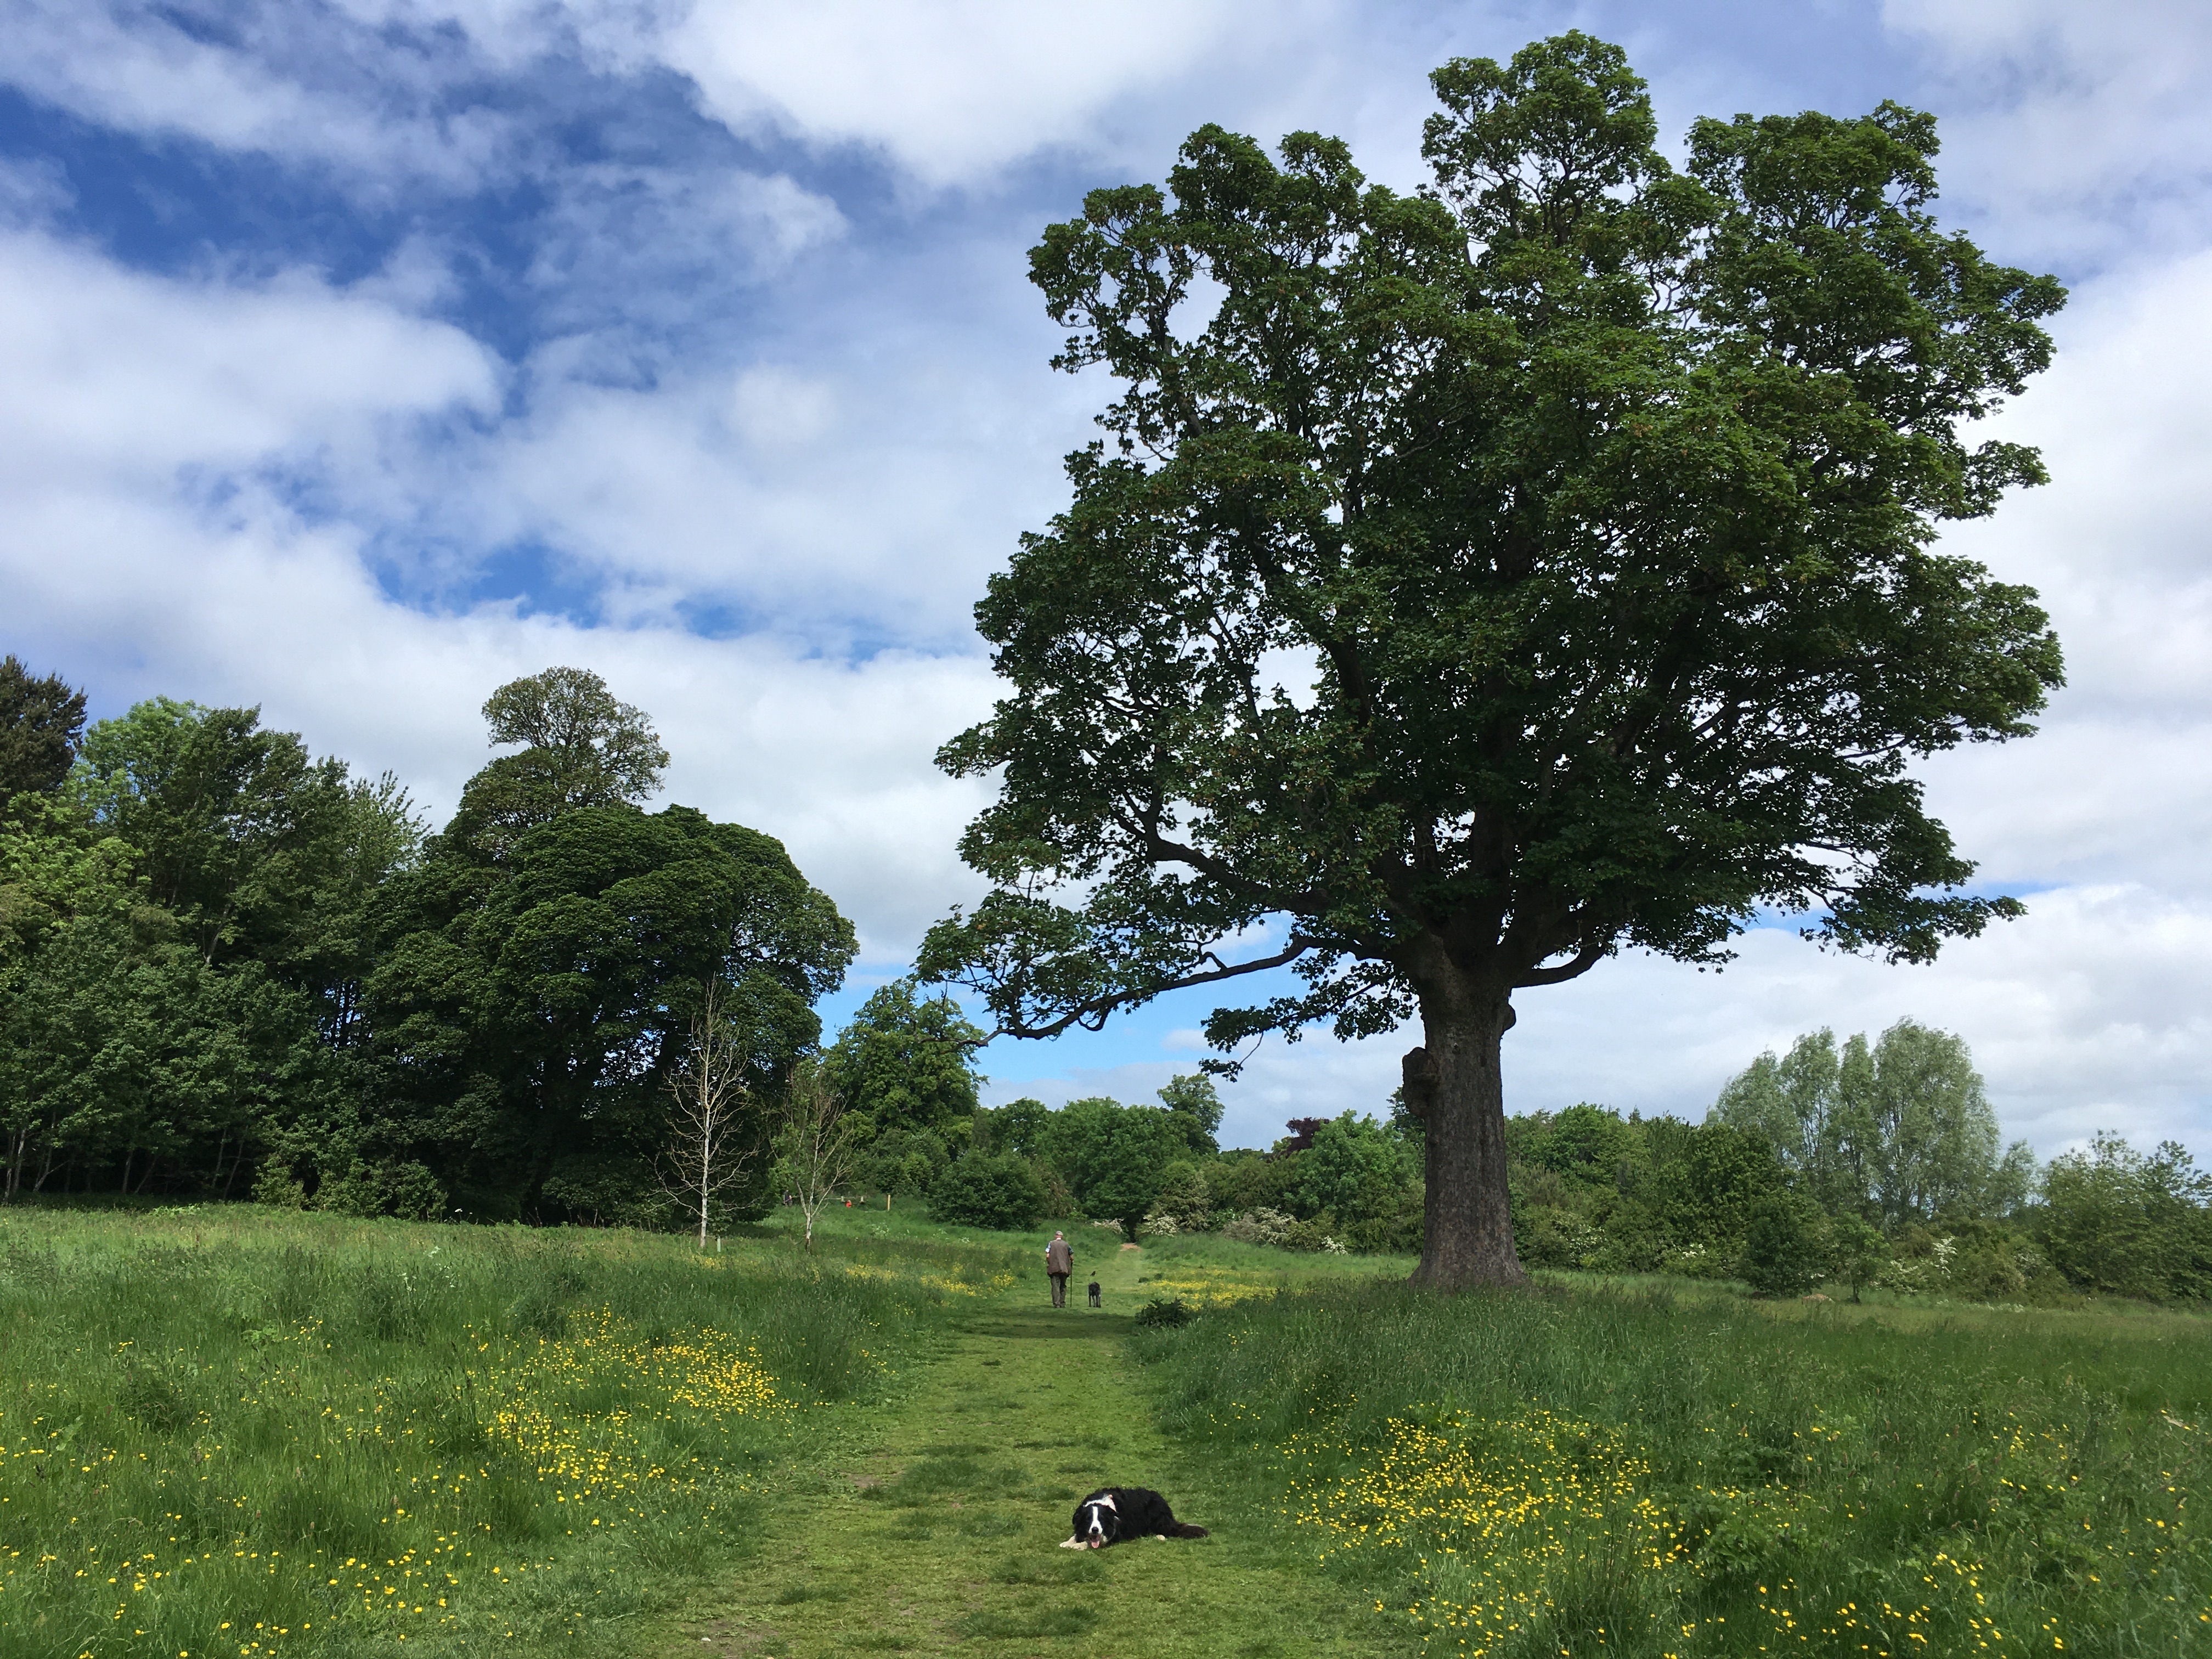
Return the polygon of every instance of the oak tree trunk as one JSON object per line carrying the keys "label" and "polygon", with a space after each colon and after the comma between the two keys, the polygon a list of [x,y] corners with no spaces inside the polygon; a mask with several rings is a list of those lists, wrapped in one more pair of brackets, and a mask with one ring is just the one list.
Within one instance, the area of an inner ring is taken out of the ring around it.
{"label": "oak tree trunk", "polygon": [[1501,1039],[1515,1021],[1510,991],[1455,973],[1419,988],[1425,1042],[1404,1058],[1407,1109],[1424,1121],[1425,1132],[1425,1237],[1422,1255],[1411,1282],[1449,1291],[1478,1286],[1520,1286],[1528,1283],[1515,1248],[1509,1200],[1501,1064]]}

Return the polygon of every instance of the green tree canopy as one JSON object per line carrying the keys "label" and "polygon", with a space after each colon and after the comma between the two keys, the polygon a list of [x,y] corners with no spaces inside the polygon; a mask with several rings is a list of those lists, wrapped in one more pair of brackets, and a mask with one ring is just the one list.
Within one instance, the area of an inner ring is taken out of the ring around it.
{"label": "green tree canopy", "polygon": [[1394,1190],[1405,1183],[1413,1173],[1406,1143],[1390,1127],[1349,1110],[1316,1127],[1310,1146],[1298,1154],[1299,1180],[1295,1199],[1299,1214],[1310,1215],[1327,1209],[1342,1223],[1365,1218],[1385,1209]]}
{"label": "green tree canopy", "polygon": [[922,996],[911,978],[884,985],[871,994],[827,1055],[827,1076],[851,1109],[866,1119],[876,1133],[927,1130],[949,1139],[972,1135],[972,1122],[978,1108],[978,1082],[972,1059],[985,1036],[949,998]]}
{"label": "green tree canopy", "polygon": [[2197,1170],[2191,1154],[2176,1142],[2162,1143],[2149,1154],[2140,1153],[2116,1133],[2095,1134],[2089,1147],[2053,1158],[2044,1176],[2044,1205],[2038,1215],[2038,1232],[2052,1261],[2075,1284],[2089,1289],[2157,1300],[2212,1298],[2212,1176]]}
{"label": "green tree canopy", "polygon": [[1964,1040],[1905,1019],[1890,1027],[1871,1048],[1863,1035],[1851,1036],[1838,1051],[1832,1030],[1823,1030],[1801,1038],[1780,1060],[1769,1051],[1724,1087],[1709,1118],[1762,1137],[1824,1206],[1865,1213],[1890,1224],[2004,1212],[2024,1202],[2033,1175],[2033,1153],[2020,1142],[2000,1155],[1997,1121]]}
{"label": "green tree canopy", "polygon": [[284,983],[268,963],[246,957],[213,965],[168,909],[152,902],[138,871],[145,854],[62,799],[0,823],[0,1125],[7,1195],[42,1187],[57,1169],[106,1170],[120,1191],[143,1190],[159,1174],[228,1193],[249,1153],[280,1124],[326,1106],[343,1085],[334,1054],[317,1036],[317,1004],[305,988]]}
{"label": "green tree canopy", "polygon": [[1157,1200],[1169,1166],[1188,1149],[1182,1132],[1168,1111],[1150,1106],[1126,1106],[1103,1097],[1074,1100],[1054,1114],[1046,1134],[1045,1158],[1064,1179],[1085,1215],[1119,1222],[1132,1241]]}
{"label": "green tree canopy", "polygon": [[0,659],[0,808],[21,792],[49,793],[58,788],[69,772],[87,716],[84,692],[68,685],[57,675],[36,677],[12,653]]}
{"label": "green tree canopy", "polygon": [[485,857],[501,857],[520,834],[567,811],[643,799],[657,790],[669,757],[643,711],[616,699],[599,676],[585,670],[556,666],[498,688],[483,707],[493,744],[523,744],[520,752],[495,758],[469,781],[447,838]]}
{"label": "green tree canopy", "polygon": [[1042,1183],[1030,1163],[1018,1157],[975,1152],[953,1163],[932,1182],[927,1200],[931,1216],[940,1222],[1002,1231],[1024,1230],[1034,1225],[1046,1201]]}
{"label": "green tree canopy", "polygon": [[76,793],[95,824],[137,848],[150,899],[171,911],[208,959],[266,952],[300,928],[326,843],[340,836],[348,805],[344,763],[313,760],[297,735],[261,728],[258,708],[216,709],[158,696],[94,726],[85,738],[75,781]]}
{"label": "green tree canopy", "polygon": [[1339,140],[1293,133],[1277,152],[1214,126],[1192,135],[1167,185],[1097,190],[1032,252],[1032,276],[1068,338],[1060,368],[1103,368],[1119,383],[1099,442],[1068,459],[1073,504],[1023,546],[976,611],[1007,694],[940,757],[952,773],[999,781],[962,848],[995,891],[932,931],[921,966],[984,994],[1000,1031],[1043,1036],[1181,988],[1289,967],[1295,988],[1206,1021],[1218,1046],[1327,1021],[1345,1038],[1423,1023],[1407,1067],[1408,1107],[1426,1119],[1425,1282],[1519,1282],[1508,1212],[1499,1048],[1516,991],[1574,978],[1626,945],[1709,963],[1762,907],[1794,912],[1834,945],[1917,961],[2019,906],[1962,891],[1972,867],[1925,808],[1911,761],[1961,742],[2018,737],[2062,670],[2036,596],[1931,544],[1942,522],[1988,514],[2007,489],[2043,477],[2032,451],[1966,434],[2047,363],[2058,284],[1995,263],[1934,219],[1933,120],[1890,103],[1857,119],[1812,114],[1695,123],[1680,173],[1658,152],[1649,98],[1617,47],[1572,33],[1495,61],[1455,59],[1431,77],[1443,107],[1424,129],[1433,188],[1409,197],[1366,181]]}
{"label": "green tree canopy", "polygon": [[1157,1092],[1193,1151],[1210,1154],[1218,1151],[1217,1133],[1224,1110],[1212,1078],[1202,1073],[1176,1076]]}
{"label": "green tree canopy", "polygon": [[633,1164],[650,1149],[665,1109],[659,1083],[710,978],[723,985],[728,1016],[743,1029],[749,1085],[765,1094],[820,1034],[811,1003],[839,984],[855,947],[851,925],[802,877],[774,839],[677,805],[650,816],[629,805],[575,808],[520,835],[495,869],[457,857],[433,858],[392,885],[386,901],[392,939],[369,985],[370,1019],[382,1060],[408,1101],[395,1100],[391,1132],[411,1146],[434,1147],[471,1210],[543,1214],[547,1184],[559,1171],[577,1192],[610,1164]]}
{"label": "green tree canopy", "polygon": [[982,1109],[977,1113],[975,1143],[987,1152],[1008,1152],[1024,1158],[1034,1158],[1041,1152],[1051,1118],[1050,1109],[1042,1101],[1025,1097],[995,1109]]}
{"label": "green tree canopy", "polygon": [[350,1040],[360,1018],[360,981],[373,952],[368,900],[384,880],[418,856],[423,831],[406,793],[388,773],[376,781],[353,779],[343,760],[313,758],[297,734],[263,729],[257,709],[216,709],[157,696],[87,732],[69,793],[95,834],[112,836],[133,848],[147,898],[173,916],[179,934],[210,966],[255,962],[315,999],[325,1030],[340,1044]]}
{"label": "green tree canopy", "polygon": [[1616,1113],[1586,1103],[1567,1108],[1548,1120],[1528,1154],[1530,1161],[1572,1179],[1590,1183],[1613,1183],[1620,1164],[1631,1153],[1632,1132]]}

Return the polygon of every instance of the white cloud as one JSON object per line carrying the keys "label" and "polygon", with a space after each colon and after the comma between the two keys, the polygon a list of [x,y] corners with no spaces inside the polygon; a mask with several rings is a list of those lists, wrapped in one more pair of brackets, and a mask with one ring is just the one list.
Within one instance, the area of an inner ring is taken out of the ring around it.
{"label": "white cloud", "polygon": [[733,169],[701,170],[596,164],[562,169],[550,210],[537,229],[531,283],[555,297],[546,327],[605,325],[610,296],[619,296],[619,316],[626,327],[678,325],[698,309],[701,294],[779,274],[799,255],[838,238],[847,227],[835,204],[781,175],[760,175]]}
{"label": "white cloud", "polygon": [[870,147],[931,186],[968,182],[1052,145],[1097,146],[1118,102],[1243,57],[1267,39],[1301,33],[1328,9],[1315,3],[1273,11],[1264,27],[1229,0],[1136,0],[1039,6],[1012,0],[338,0],[317,31],[301,31],[297,12],[265,1],[214,15],[100,0],[15,0],[5,78],[37,97],[112,127],[338,166],[362,185],[392,172],[464,188],[527,162],[531,136],[512,112],[475,94],[487,78],[518,81],[556,64],[610,77],[640,79],[663,70],[691,81],[702,111],[740,133],[781,132],[811,143]]}
{"label": "white cloud", "polygon": [[738,439],[763,451],[813,444],[832,433],[841,403],[836,387],[823,379],[775,365],[757,365],[740,371],[732,389],[729,421]]}
{"label": "white cloud", "polygon": [[344,295],[303,273],[256,285],[167,280],[131,274],[91,252],[36,234],[0,236],[0,471],[14,495],[15,533],[22,534],[27,508],[66,477],[167,484],[181,467],[227,470],[331,445],[365,446],[379,422],[495,406],[500,377],[495,360],[462,331]]}
{"label": "white cloud", "polygon": [[938,776],[929,759],[937,744],[988,708],[988,678],[978,659],[884,652],[854,663],[825,659],[769,637],[720,641],[664,627],[586,629],[495,606],[440,616],[396,605],[367,574],[360,524],[301,515],[291,496],[302,465],[349,486],[410,471],[446,429],[420,422],[497,406],[497,366],[466,337],[297,276],[254,287],[136,276],[57,241],[31,235],[0,239],[0,487],[10,503],[0,529],[10,643],[118,701],[161,691],[212,702],[261,702],[267,719],[371,772],[392,766],[441,812],[486,756],[476,710],[494,685],[558,661],[593,667],[657,718],[676,756],[672,795],[782,836],[807,872],[860,920],[872,953],[897,957],[966,882],[951,848],[979,800],[973,787]]}
{"label": "white cloud", "polygon": [[442,50],[392,51],[389,41],[312,25],[289,7],[264,6],[196,19],[187,8],[156,8],[99,0],[17,0],[9,8],[5,80],[28,94],[96,123],[132,132],[187,138],[223,149],[336,163],[362,179],[389,170],[463,185],[483,175],[515,143],[515,124],[487,106],[443,107],[439,92],[481,68],[466,38],[430,41]]}
{"label": "white cloud", "polygon": [[606,385],[590,362],[573,367],[565,342],[526,364],[527,406],[514,418],[434,459],[440,482],[422,487],[435,501],[440,538],[476,548],[531,543],[553,549],[565,568],[596,586],[607,615],[623,619],[668,618],[681,606],[719,606],[757,626],[835,651],[886,643],[914,648],[974,650],[970,607],[1023,529],[1040,526],[1062,497],[1059,455],[1085,436],[1082,414],[1042,368],[1012,368],[989,343],[950,331],[939,337],[877,333],[863,352],[843,340],[774,343],[805,350],[804,372],[779,355],[731,374],[721,363],[672,367],[647,385]]}
{"label": "white cloud", "polygon": [[2031,238],[2046,258],[2126,262],[2147,231],[2155,246],[2190,247],[2202,241],[2203,210],[2212,193],[2212,102],[2204,94],[2212,70],[2212,13],[2197,5],[2138,0],[2090,8],[2061,0],[1887,0],[1881,10],[1887,26],[1924,46],[1936,80],[1923,99],[1944,112],[1946,190],[1977,200],[2016,238]]}
{"label": "white cloud", "polygon": [[696,5],[659,42],[666,62],[696,82],[706,109],[740,131],[773,125],[814,141],[877,146],[932,185],[966,181],[1048,145],[1089,141],[1103,110],[1126,94],[1153,87],[1234,52],[1252,20],[1219,0],[1132,0],[1040,6],[1024,0],[908,0],[893,6],[866,0],[726,0]]}
{"label": "white cloud", "polygon": [[1990,520],[1954,529],[1944,544],[2040,591],[2068,656],[2069,685],[2054,698],[2041,735],[2023,743],[1960,750],[1930,766],[1931,800],[1969,854],[2003,880],[2149,883],[2174,894],[2212,894],[2212,878],[2197,848],[2212,805],[2212,478],[2193,451],[2212,414],[2212,254],[2198,253],[2102,280],[2085,289],[2059,324],[2060,357],[2043,382],[1996,425],[2005,434],[2043,447],[2053,483],[2012,500]]}
{"label": "white cloud", "polygon": [[49,159],[35,158],[22,160],[0,160],[0,228],[24,228],[46,224],[75,198],[64,168]]}

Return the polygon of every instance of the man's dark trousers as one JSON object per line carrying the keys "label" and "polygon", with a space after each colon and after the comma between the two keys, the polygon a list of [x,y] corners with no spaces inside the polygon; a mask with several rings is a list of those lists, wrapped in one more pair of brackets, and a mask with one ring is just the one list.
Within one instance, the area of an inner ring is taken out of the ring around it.
{"label": "man's dark trousers", "polygon": [[1051,1283],[1052,1305],[1057,1308],[1064,1308],[1066,1304],[1066,1291],[1069,1274],[1054,1273],[1048,1274]]}

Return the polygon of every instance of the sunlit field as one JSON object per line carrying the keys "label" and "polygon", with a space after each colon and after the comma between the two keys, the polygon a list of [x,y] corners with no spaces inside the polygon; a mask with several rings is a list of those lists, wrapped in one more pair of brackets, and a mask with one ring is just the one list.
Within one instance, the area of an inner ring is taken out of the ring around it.
{"label": "sunlit field", "polygon": [[[1161,1553],[1221,1629],[1169,1626],[1195,1654],[1296,1641],[1285,1581],[1398,1632],[1405,1651],[1486,1656],[2212,1652],[2212,1557],[2192,1516],[2211,1468],[2212,1320],[2111,1304],[2074,1311],[1753,1302],[1723,1286],[1555,1278],[1531,1294],[1434,1298],[1404,1289],[1405,1259],[1296,1254],[1204,1236],[1152,1239],[1128,1252],[1109,1230],[1073,1227],[1080,1281],[1098,1272],[1107,1306],[1047,1329],[1010,1323],[1043,1308],[1042,1238],[939,1227],[915,1215],[838,1208],[806,1258],[781,1220],[714,1249],[653,1235],[368,1223],[241,1207],[142,1212],[0,1212],[0,1655],[112,1656],[664,1651],[703,1606],[730,1609],[824,1654],[850,1643],[1006,1655],[1085,1650],[1108,1626],[1052,1598],[1100,1595],[1097,1568],[1052,1548],[1068,1496],[1160,1424],[1176,1443],[1162,1466],[1247,1574],[1279,1558],[1293,1577],[1215,1583],[1201,1556]],[[1074,1358],[1007,1347],[1060,1333],[1097,1346],[1078,1413],[1024,1454],[945,1439],[969,1404],[1013,1413]],[[895,1548],[944,1594],[938,1613],[866,1612],[870,1553]],[[789,1553],[833,1527],[846,1573],[832,1597]],[[883,1444],[932,1449],[889,1485],[854,1486],[849,1470],[903,1466]],[[1179,1301],[1187,1325],[1131,1328],[1122,1316]],[[939,1520],[891,1502],[910,1488],[951,1508]]]}
{"label": "sunlit field", "polygon": [[810,1261],[783,1236],[728,1241],[704,1255],[680,1238],[375,1224],[236,1207],[143,1213],[0,1213],[0,1645],[8,1655],[248,1655],[605,1637],[746,1547],[762,1473],[819,1452],[835,1424],[824,1407],[895,1389],[944,1310],[1011,1283],[1005,1249],[839,1237]]}
{"label": "sunlit field", "polygon": [[2212,1558],[2191,1502],[2207,1485],[2212,1324],[2195,1316],[1773,1306],[1587,1283],[1534,1295],[1437,1299],[1380,1286],[1230,1305],[1179,1329],[1141,1332],[1133,1340],[1165,1388],[1168,1424],[1252,1470],[1246,1490],[1306,1537],[1313,1559],[1405,1621],[1411,1648],[1469,1656],[1996,1653],[2166,1654],[2212,1649]]}
{"label": "sunlit field", "polygon": [[1137,1284],[1146,1298],[1176,1299],[1196,1310],[1219,1307],[1329,1284],[1402,1279],[1413,1270],[1413,1257],[1291,1251],[1198,1233],[1146,1240],[1145,1263]]}

